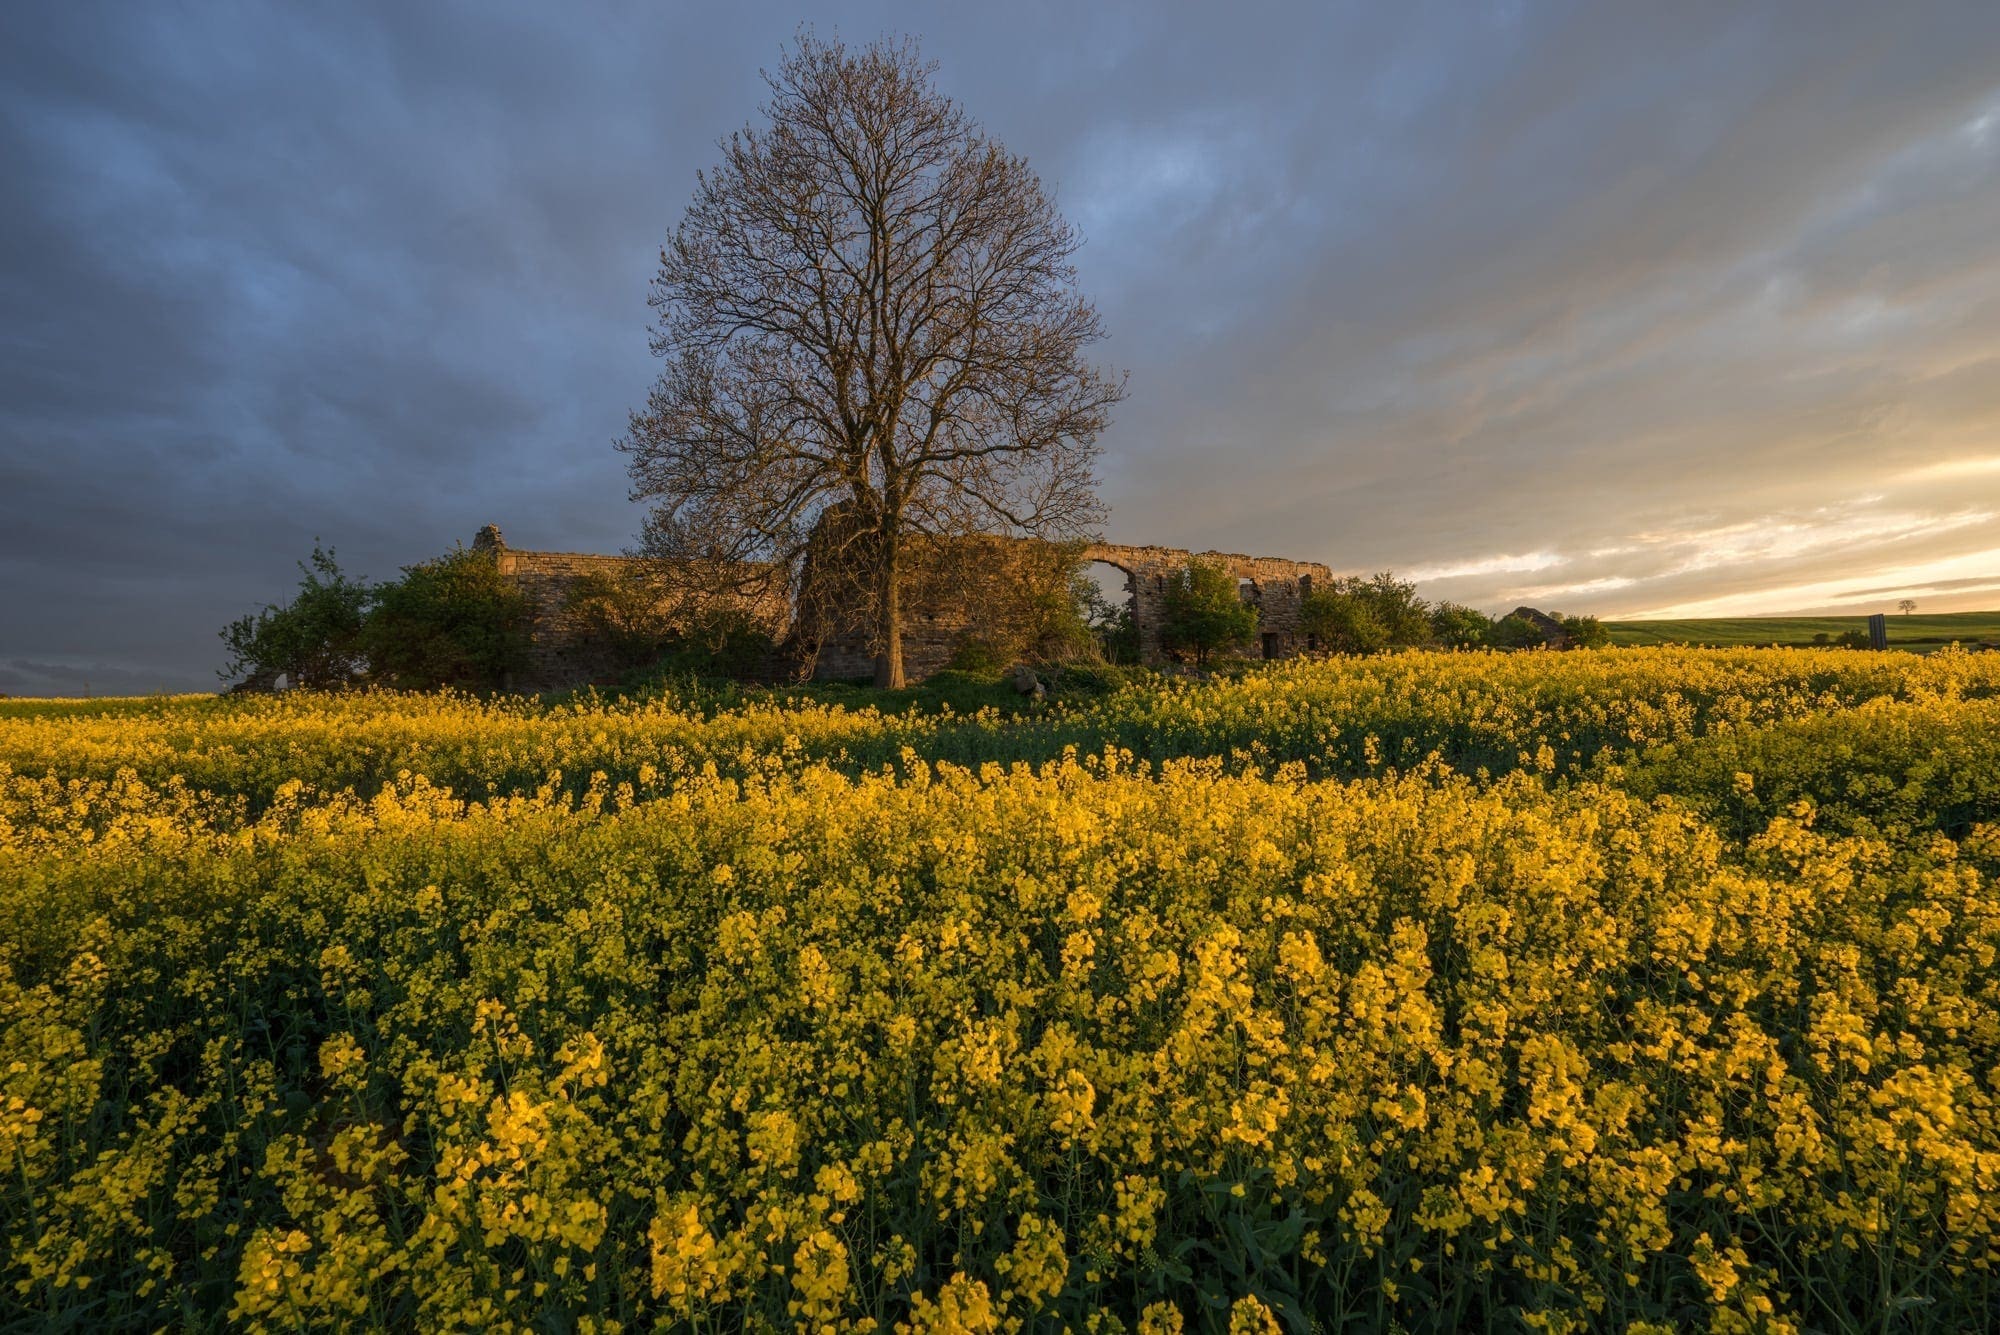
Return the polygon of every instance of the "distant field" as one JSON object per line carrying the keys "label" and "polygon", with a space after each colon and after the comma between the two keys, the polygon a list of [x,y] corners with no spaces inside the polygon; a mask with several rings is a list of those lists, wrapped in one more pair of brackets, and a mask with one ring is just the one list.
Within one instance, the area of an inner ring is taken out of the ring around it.
{"label": "distant field", "polygon": [[[1605,623],[1615,645],[1687,644],[1721,646],[1810,645],[1820,632],[1835,640],[1847,630],[1867,631],[1867,616],[1830,616],[1826,617],[1767,617],[1714,619],[1615,621]],[[1925,651],[1957,642],[1969,645],[1982,641],[2000,642],[2000,610],[1933,614],[1888,614],[1889,647]]]}

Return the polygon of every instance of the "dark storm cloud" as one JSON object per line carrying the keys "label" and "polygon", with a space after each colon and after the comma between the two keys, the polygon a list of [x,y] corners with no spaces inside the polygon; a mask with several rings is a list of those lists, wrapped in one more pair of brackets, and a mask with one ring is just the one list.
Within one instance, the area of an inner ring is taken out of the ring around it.
{"label": "dark storm cloud", "polygon": [[611,442],[651,377],[643,293],[655,254],[720,136],[754,116],[764,66],[805,16],[852,39],[916,31],[950,91],[1044,174],[1090,239],[1081,264],[1134,390],[1105,446],[1114,538],[1284,553],[1423,575],[1426,591],[1496,607],[1532,599],[1576,610],[1833,607],[1921,589],[1927,606],[1989,602],[2000,564],[2000,8],[1979,3],[1888,6],[1123,6],[545,7],[14,6],[0,20],[0,298],[0,691],[203,687],[223,621],[286,590],[315,535],[361,573],[382,577],[497,520],[519,544],[614,551],[638,526]]}

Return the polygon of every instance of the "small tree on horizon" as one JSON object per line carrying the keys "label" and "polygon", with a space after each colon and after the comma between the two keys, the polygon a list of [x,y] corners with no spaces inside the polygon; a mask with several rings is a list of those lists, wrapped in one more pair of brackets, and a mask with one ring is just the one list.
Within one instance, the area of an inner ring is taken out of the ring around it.
{"label": "small tree on horizon", "polygon": [[1102,517],[1095,495],[1095,441],[1123,393],[1123,379],[1086,361],[1084,350],[1104,335],[1097,310],[1077,293],[1072,257],[1081,243],[1025,160],[1007,152],[940,91],[911,41],[851,48],[806,32],[766,80],[771,93],[764,120],[723,140],[721,165],[698,176],[694,199],[663,251],[649,302],[659,315],[651,347],[666,366],[617,448],[627,455],[634,499],[650,503],[641,546],[666,572],[797,571],[811,544],[821,571],[849,578],[872,609],[878,686],[903,686],[903,570],[913,538],[983,532],[1065,539],[1093,532]]}
{"label": "small tree on horizon", "polygon": [[1568,636],[1571,648],[1605,648],[1611,643],[1610,634],[1597,617],[1592,615],[1572,616],[1557,616]]}
{"label": "small tree on horizon", "polygon": [[291,686],[319,689],[339,688],[359,680],[367,664],[361,638],[374,593],[366,583],[350,578],[338,567],[333,550],[316,543],[309,558],[297,564],[302,577],[293,601],[283,605],[267,605],[230,623],[220,633],[231,657],[218,674],[225,681],[243,674],[272,679],[283,675]]}
{"label": "small tree on horizon", "polygon": [[1913,613],[1917,608],[1917,603],[1912,599],[1906,598],[1899,601],[1897,605],[1899,610],[1903,615],[1907,616]]}

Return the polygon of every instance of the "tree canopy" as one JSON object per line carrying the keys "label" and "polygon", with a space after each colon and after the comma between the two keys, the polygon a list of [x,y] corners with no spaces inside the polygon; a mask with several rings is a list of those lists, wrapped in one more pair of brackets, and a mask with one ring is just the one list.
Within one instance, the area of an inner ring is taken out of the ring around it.
{"label": "tree canopy", "polygon": [[1243,601],[1237,579],[1218,561],[1196,556],[1167,581],[1164,603],[1163,639],[1169,648],[1193,653],[1197,664],[1205,664],[1211,653],[1244,643],[1258,631],[1257,609]]}
{"label": "tree canopy", "polygon": [[1103,332],[1097,310],[1077,293],[1072,257],[1081,243],[1027,163],[995,142],[934,84],[934,70],[908,41],[853,48],[805,33],[773,73],[764,118],[721,142],[722,163],[699,176],[693,201],[663,250],[650,301],[658,316],[651,347],[665,367],[622,441],[636,499],[651,503],[641,543],[667,570],[714,577],[751,568],[796,570],[822,517],[839,512],[838,541],[817,550],[823,578],[834,563],[857,580],[873,606],[879,686],[902,685],[900,572],[909,536],[987,532],[1068,538],[1096,528],[1095,440],[1123,392],[1123,378],[1090,363],[1083,353]]}

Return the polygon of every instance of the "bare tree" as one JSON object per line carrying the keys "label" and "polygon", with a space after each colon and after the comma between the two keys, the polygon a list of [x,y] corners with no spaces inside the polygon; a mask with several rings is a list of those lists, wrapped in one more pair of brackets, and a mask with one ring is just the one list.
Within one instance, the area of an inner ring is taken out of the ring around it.
{"label": "bare tree", "polygon": [[1897,605],[1900,612],[1906,616],[1911,614],[1917,609],[1917,603],[1912,599],[1906,598],[1899,601]]}
{"label": "bare tree", "polygon": [[649,302],[659,314],[651,346],[665,368],[623,440],[635,499],[652,502],[641,547],[679,570],[796,569],[819,527],[818,562],[845,562],[863,577],[874,614],[878,686],[903,684],[901,578],[909,540],[980,532],[1068,539],[1092,531],[1102,518],[1094,493],[1095,440],[1123,392],[1123,378],[1086,362],[1083,349],[1103,335],[1097,310],[1077,293],[1072,258],[1081,241],[1025,162],[990,139],[935,83],[911,41],[853,49],[803,33],[768,82],[767,120],[722,140],[722,164],[699,178],[693,202],[664,250]]}

